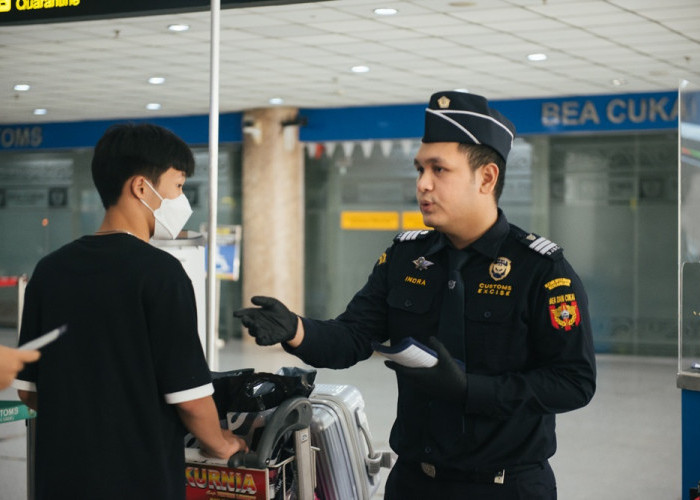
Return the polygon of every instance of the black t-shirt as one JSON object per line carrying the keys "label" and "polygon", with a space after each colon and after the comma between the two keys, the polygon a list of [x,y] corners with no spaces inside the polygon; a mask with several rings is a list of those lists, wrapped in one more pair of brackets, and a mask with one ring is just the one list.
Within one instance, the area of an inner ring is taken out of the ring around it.
{"label": "black t-shirt", "polygon": [[184,499],[184,428],[172,404],[204,397],[213,392],[210,375],[197,332],[196,307],[192,284],[178,260],[169,254],[127,234],[82,237],[42,259],[27,286],[20,339],[21,344],[65,323],[68,331],[55,342],[42,349],[42,358],[20,373],[14,387],[37,391],[38,397],[36,456],[36,499]]}

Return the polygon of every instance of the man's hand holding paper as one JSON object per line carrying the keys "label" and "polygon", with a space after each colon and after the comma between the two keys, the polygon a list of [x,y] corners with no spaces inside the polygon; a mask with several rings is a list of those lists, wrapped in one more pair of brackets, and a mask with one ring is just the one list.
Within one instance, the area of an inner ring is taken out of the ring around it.
{"label": "man's hand holding paper", "polygon": [[448,401],[466,403],[467,380],[465,371],[451,355],[442,343],[434,337],[430,337],[426,345],[436,352],[438,361],[434,366],[425,368],[413,368],[404,366],[392,361],[385,361],[385,365],[396,372],[400,376],[408,380],[419,390],[431,396]]}

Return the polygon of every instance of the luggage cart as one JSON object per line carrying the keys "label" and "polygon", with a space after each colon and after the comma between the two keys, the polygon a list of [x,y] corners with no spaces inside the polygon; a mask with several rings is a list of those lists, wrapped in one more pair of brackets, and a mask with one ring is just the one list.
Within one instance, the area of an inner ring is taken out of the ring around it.
{"label": "luggage cart", "polygon": [[[235,499],[258,500],[314,500],[315,468],[314,451],[311,446],[310,427],[312,416],[312,406],[307,398],[295,397],[286,400],[277,407],[266,424],[256,450],[237,454],[226,460],[204,457],[197,448],[185,448],[185,475],[187,500],[224,500]],[[280,460],[274,455],[287,440],[293,445],[293,453]]]}

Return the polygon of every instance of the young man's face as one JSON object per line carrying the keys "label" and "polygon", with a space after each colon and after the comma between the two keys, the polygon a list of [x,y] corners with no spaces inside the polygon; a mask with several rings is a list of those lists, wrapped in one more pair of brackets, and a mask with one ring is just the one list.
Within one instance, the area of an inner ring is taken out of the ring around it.
{"label": "young man's face", "polygon": [[425,225],[447,234],[460,234],[485,215],[486,208],[492,208],[495,201],[492,191],[484,188],[483,166],[472,172],[466,153],[458,149],[458,143],[452,142],[441,143],[423,143],[415,157],[414,164],[418,174],[416,189],[417,200]]}
{"label": "young man's face", "polygon": [[[163,198],[174,199],[182,194],[182,189],[186,179],[184,172],[171,167],[161,175],[154,187]],[[155,205],[150,205],[155,209],[160,206],[160,200],[156,200]]]}

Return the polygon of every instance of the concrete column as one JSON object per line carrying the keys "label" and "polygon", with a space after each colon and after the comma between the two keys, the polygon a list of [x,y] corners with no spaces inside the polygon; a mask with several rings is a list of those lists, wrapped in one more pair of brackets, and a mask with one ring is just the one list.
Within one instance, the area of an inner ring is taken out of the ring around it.
{"label": "concrete column", "polygon": [[299,126],[294,124],[299,110],[292,108],[276,107],[250,110],[244,113],[243,123],[242,218],[242,290],[244,307],[249,305],[250,298],[255,295],[267,295],[279,299],[292,311],[298,314],[304,314],[304,176],[303,149],[299,140]]}

